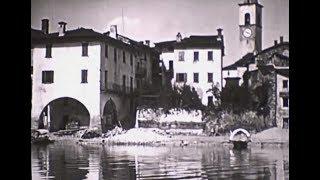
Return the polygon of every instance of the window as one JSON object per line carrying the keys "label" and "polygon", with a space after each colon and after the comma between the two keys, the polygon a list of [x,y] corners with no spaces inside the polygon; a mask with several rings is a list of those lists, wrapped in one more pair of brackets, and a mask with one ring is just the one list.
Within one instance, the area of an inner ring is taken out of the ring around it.
{"label": "window", "polygon": [[193,79],[194,83],[199,83],[199,73],[194,73],[193,75]]}
{"label": "window", "polygon": [[147,55],[148,54],[144,53],[144,60],[147,61]]}
{"label": "window", "polygon": [[130,92],[134,91],[133,90],[133,77],[130,77]]}
{"label": "window", "polygon": [[52,58],[51,54],[52,50],[52,45],[46,45],[46,51],[45,58]]}
{"label": "window", "polygon": [[289,99],[287,97],[283,97],[283,107],[288,107],[289,105]]}
{"label": "window", "polygon": [[288,88],[288,80],[283,80],[283,88]]}
{"label": "window", "polygon": [[42,83],[45,84],[50,84],[54,82],[54,72],[52,71],[42,71]]}
{"label": "window", "polygon": [[105,71],[105,80],[104,78],[105,82],[105,89],[107,89],[108,85],[108,71]]}
{"label": "window", "polygon": [[81,83],[87,83],[87,77],[88,71],[86,70],[81,70]]}
{"label": "window", "polygon": [[213,73],[208,73],[208,83],[212,83],[213,81]]}
{"label": "window", "polygon": [[187,73],[177,73],[176,76],[176,82],[187,82]]}
{"label": "window", "polygon": [[133,56],[134,55],[130,54],[130,65],[133,66]]}
{"label": "window", "polygon": [[125,51],[123,51],[123,63],[126,63],[126,60]]}
{"label": "window", "polygon": [[213,51],[208,51],[208,60],[211,61],[213,60]]}
{"label": "window", "polygon": [[289,118],[283,118],[283,129],[288,129],[289,127]]}
{"label": "window", "polygon": [[179,53],[179,61],[184,61],[184,53],[185,52],[181,51]]}
{"label": "window", "polygon": [[114,48],[114,60],[116,63],[117,59],[117,50],[118,49]]}
{"label": "window", "polygon": [[123,75],[123,82],[122,87],[123,85],[123,91],[125,91],[126,83],[126,77],[127,76]]}
{"label": "window", "polygon": [[245,15],[245,25],[249,25],[250,23],[250,15],[251,14],[247,13]]}
{"label": "window", "polygon": [[169,62],[169,70],[173,70],[173,61],[171,59]]}
{"label": "window", "polygon": [[208,102],[207,106],[212,106],[213,104],[213,96],[208,96]]}
{"label": "window", "polygon": [[108,46],[109,45],[105,44],[105,57],[108,58]]}
{"label": "window", "polygon": [[82,56],[88,56],[88,43],[82,43]]}
{"label": "window", "polygon": [[195,51],[194,54],[194,61],[199,61],[199,52]]}

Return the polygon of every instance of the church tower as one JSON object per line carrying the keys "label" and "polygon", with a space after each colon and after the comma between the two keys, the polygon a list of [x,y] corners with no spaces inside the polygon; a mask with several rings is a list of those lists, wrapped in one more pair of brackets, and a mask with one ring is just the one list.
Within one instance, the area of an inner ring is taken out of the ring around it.
{"label": "church tower", "polygon": [[261,51],[262,47],[262,11],[263,5],[259,4],[258,0],[244,0],[242,1],[244,2],[239,4],[239,19],[240,41],[240,45],[241,57],[247,54],[248,53],[252,53]]}

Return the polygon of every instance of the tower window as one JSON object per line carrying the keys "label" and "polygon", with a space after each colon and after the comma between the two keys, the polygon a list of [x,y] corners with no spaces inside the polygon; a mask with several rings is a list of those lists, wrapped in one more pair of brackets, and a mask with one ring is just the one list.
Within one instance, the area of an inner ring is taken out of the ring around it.
{"label": "tower window", "polygon": [[245,15],[245,25],[250,25],[250,15],[251,14],[247,13]]}

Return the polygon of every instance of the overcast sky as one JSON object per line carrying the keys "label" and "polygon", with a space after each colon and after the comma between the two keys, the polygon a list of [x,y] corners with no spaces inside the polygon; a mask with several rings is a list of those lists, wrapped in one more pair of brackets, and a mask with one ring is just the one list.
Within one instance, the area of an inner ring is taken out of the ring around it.
{"label": "overcast sky", "polygon": [[[49,32],[57,31],[58,21],[63,21],[67,22],[67,29],[74,29],[79,27],[90,28],[98,32],[104,32],[108,31],[111,24],[118,24],[118,33],[125,35],[137,41],[149,40],[156,42],[170,40],[174,40],[177,32],[181,32],[183,37],[193,35],[217,35],[216,29],[220,27],[223,29],[226,56],[224,58],[224,66],[231,64],[240,58],[239,45],[239,25],[238,4],[244,0],[31,0],[31,27],[37,29],[41,29],[41,19],[45,18],[49,18]],[[262,47],[264,49],[273,45],[274,40],[279,40],[279,36],[284,36],[284,40],[289,42],[289,0],[259,0],[260,4],[264,5],[262,17],[262,36],[263,40]]]}

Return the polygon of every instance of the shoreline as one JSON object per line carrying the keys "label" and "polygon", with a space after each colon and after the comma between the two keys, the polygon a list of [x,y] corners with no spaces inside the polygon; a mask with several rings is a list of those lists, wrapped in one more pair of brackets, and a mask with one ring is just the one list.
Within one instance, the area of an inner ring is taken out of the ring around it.
{"label": "shoreline", "polygon": [[[142,141],[127,141],[115,140],[108,138],[104,138],[100,137],[88,139],[84,139],[70,135],[71,136],[64,136],[58,137],[60,136],[51,135],[50,138],[56,142],[61,143],[70,142],[81,145],[98,146],[96,145],[103,146],[142,146],[159,147],[163,146],[170,147],[178,147],[178,146],[182,147],[189,146],[194,147],[215,146],[219,145],[232,147],[234,145],[229,142],[229,136],[217,136],[213,137],[211,136],[197,135],[199,136],[193,135],[192,136],[186,135],[173,135],[165,140],[141,142]],[[248,147],[256,147],[265,148],[270,147],[285,148],[289,148],[289,141],[273,141],[269,140],[261,141],[256,140],[248,143]]]}

